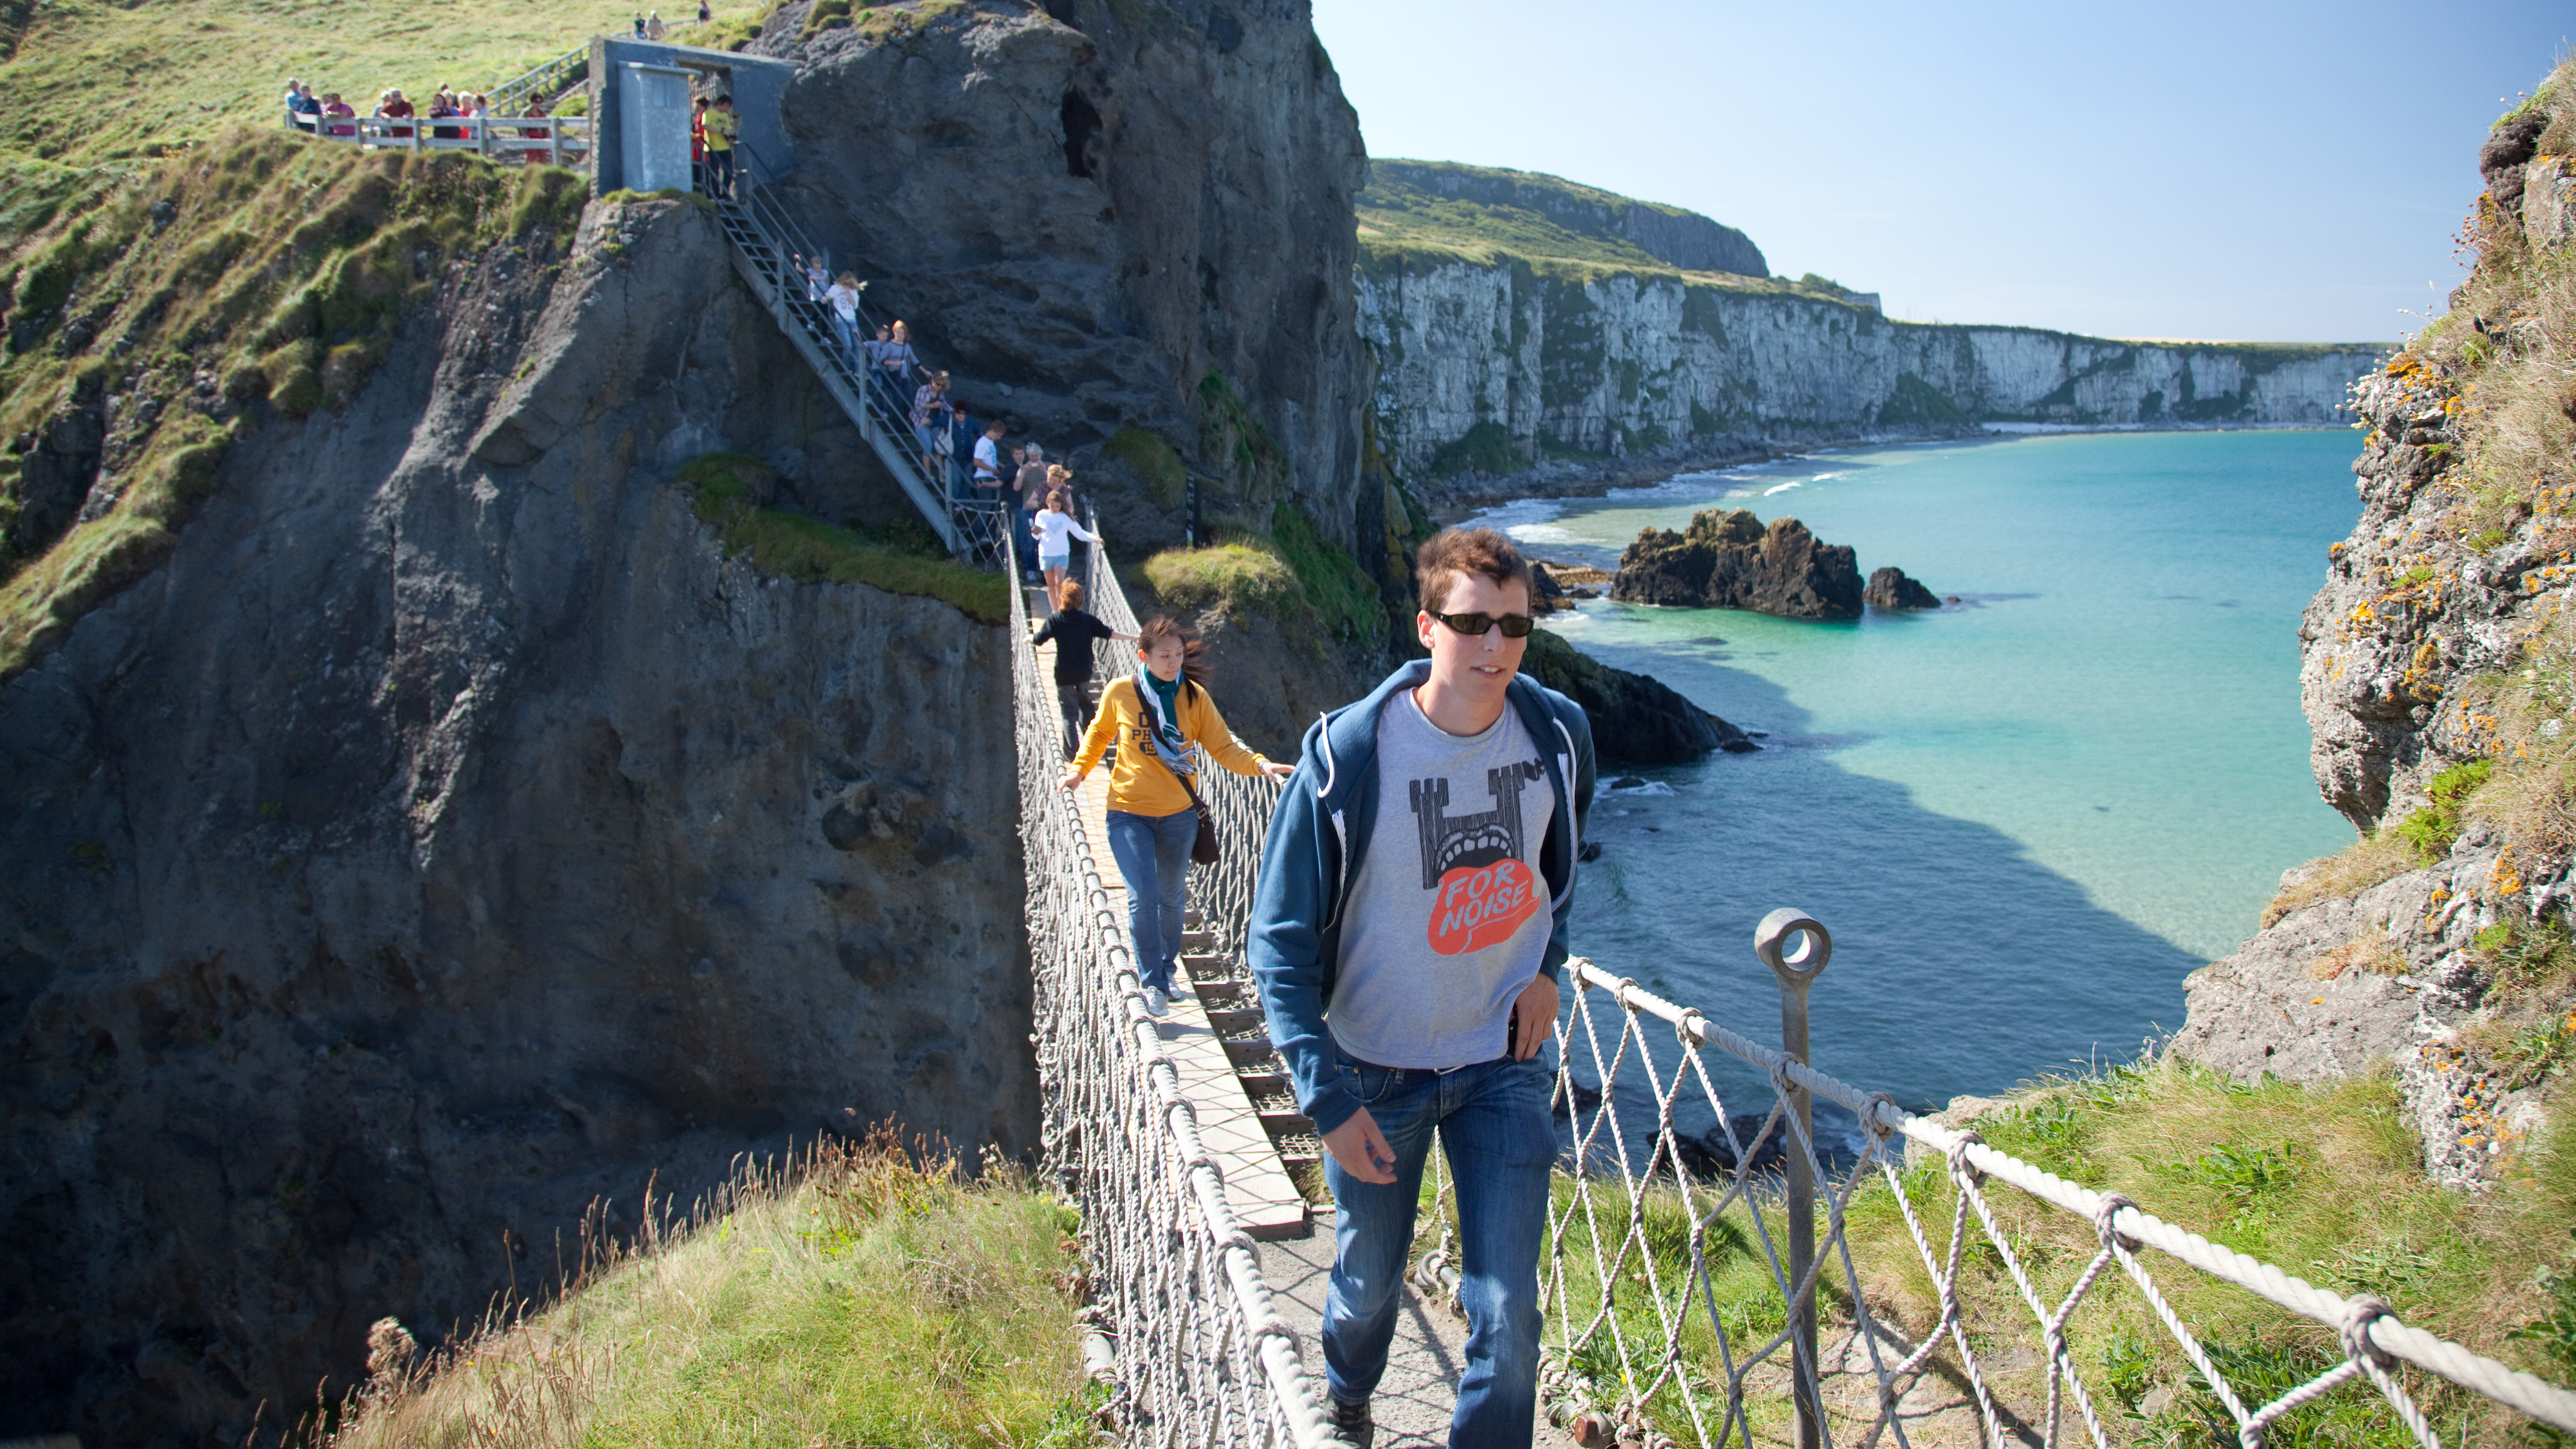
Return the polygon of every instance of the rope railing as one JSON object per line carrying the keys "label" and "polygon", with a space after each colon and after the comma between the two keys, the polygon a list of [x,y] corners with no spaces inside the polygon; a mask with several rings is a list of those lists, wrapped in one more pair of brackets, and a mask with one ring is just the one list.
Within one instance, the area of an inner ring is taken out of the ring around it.
{"label": "rope railing", "polygon": [[[1581,957],[1568,963],[1555,1096],[1564,1171],[1552,1196],[1543,1261],[1547,1348],[1542,1387],[1552,1415],[1588,1447],[1746,1446],[1784,1408],[1794,1444],[1910,1447],[1907,1392],[1930,1374],[1960,1381],[1980,1439],[1994,1449],[2013,1439],[2053,1449],[2072,1434],[2100,1449],[2135,1437],[2069,1343],[2077,1314],[2140,1309],[2169,1337],[2247,1449],[2259,1449],[2282,1417],[2332,1394],[2376,1394],[2421,1449],[2442,1449],[2406,1370],[2421,1370],[2561,1431],[2576,1432],[2576,1394],[2404,1323],[2378,1298],[2336,1294],[2154,1216],[2122,1197],[2076,1184],[1804,1064],[1804,995],[1831,956],[1825,928],[1791,911],[1768,920],[1756,950],[1782,981],[1783,1033],[1800,1055],[1759,1043]],[[2331,1330],[2341,1356],[2282,1392],[2243,1394],[2156,1278],[2176,1262]],[[1240,958],[1260,848],[1279,785],[1202,770],[1225,850],[1219,865],[1194,867],[1190,894],[1219,950]],[[1848,1229],[1858,1195],[1883,1187],[1893,1205],[1872,1248],[1912,1259],[1932,1284],[1938,1315],[1917,1342],[1871,1303]],[[2074,1221],[2095,1246],[2073,1262],[2047,1262],[2013,1228],[1997,1184]],[[1457,1282],[1444,1152],[1430,1154],[1441,1208],[1414,1281],[1445,1298]],[[1971,1315],[1964,1287],[1979,1262],[2000,1266],[2022,1341]],[[1115,629],[1133,633],[1137,619],[1097,548],[1085,577],[1094,612]],[[1859,1119],[1858,1155],[1841,1159],[1818,1145],[1807,1102],[1829,1101]],[[1949,1190],[1946,1232],[1935,1237],[1920,1176],[1909,1182],[1902,1147],[1911,1141],[1932,1155]],[[1719,1294],[1719,1263],[1753,1262],[1775,1321]],[[1751,1068],[1761,1082],[1749,1117],[1721,1091],[1711,1054]],[[1820,1292],[1837,1302],[1836,1344],[1824,1344],[1815,1308]],[[1132,646],[1100,645],[1106,677],[1132,669]],[[2111,1283],[2131,1284],[2137,1302],[2113,1309]],[[1706,1135],[1685,1131],[1683,1117],[1718,1124]],[[1052,715],[1036,737],[1053,746]]]}
{"label": "rope railing", "polygon": [[[2219,1404],[2245,1449],[2259,1449],[2281,1417],[2359,1380],[2377,1393],[2421,1449],[2442,1445],[2399,1367],[2409,1364],[2560,1430],[2576,1430],[2576,1394],[2405,1324],[2376,1297],[2338,1295],[2153,1216],[2125,1198],[2078,1185],[1821,1072],[1580,958],[1569,963],[1570,1009],[1560,1028],[1556,1112],[1569,1125],[1568,1172],[1551,1205],[1545,1260],[1549,1396],[1583,1442],[1750,1444],[1757,1397],[1787,1401],[1798,1444],[1908,1445],[1905,1393],[1936,1370],[1963,1376],[1983,1442],[1998,1449],[2012,1438],[2054,1449],[2075,1424],[2096,1449],[2127,1441],[2067,1340],[2076,1313],[2107,1308],[2105,1284],[2125,1280]],[[2158,1284],[2146,1247],[2334,1331],[2342,1357],[2282,1393],[2248,1402]],[[1911,1253],[1934,1287],[1939,1317],[1915,1342],[1870,1303],[1847,1228],[1858,1195],[1878,1185],[1890,1195]],[[2081,1222],[2098,1245],[2087,1259],[2044,1270],[1993,1194],[1997,1182]],[[1962,1274],[1972,1254],[2001,1264],[2033,1355],[1968,1319]],[[1732,1255],[1764,1264],[1780,1322],[1754,1325],[1720,1300],[1714,1265]],[[1835,1171],[1798,1106],[1807,1093],[1853,1112],[1863,1129],[1858,1159]],[[1909,1140],[1936,1154],[1953,1196],[1946,1235],[1933,1236],[1899,1150]],[[1718,1088],[1709,1050],[1756,1069],[1767,1085],[1750,1132]],[[1456,1281],[1446,1215],[1416,1281],[1444,1290]],[[1807,1212],[1817,1247],[1796,1252],[1798,1175],[1825,1189]],[[1840,1304],[1839,1346],[1820,1345],[1812,1312],[1821,1288]],[[1694,1138],[1675,1127],[1685,1103],[1716,1117],[1717,1132]],[[2016,1402],[1998,1365],[2037,1361],[2039,1374]],[[1712,1172],[1691,1170],[1715,1141],[1736,1160]],[[1827,1377],[1858,1381],[1857,1390],[1829,1396]],[[1434,1153],[1444,1207],[1452,1188]]]}
{"label": "rope railing", "polygon": [[[1011,588],[1012,670],[1039,1071],[1044,1092],[1044,1158],[1082,1207],[1092,1300],[1085,1317],[1111,1341],[1112,1414],[1128,1443],[1161,1446],[1338,1449],[1319,1392],[1300,1359],[1295,1336],[1277,1314],[1254,1246],[1229,1209],[1222,1177],[1145,1002],[1123,916],[1104,887],[1072,794],[1058,787],[1062,764],[1056,700],[1031,648],[1024,591]],[[1123,612],[1111,577],[1103,603]]]}

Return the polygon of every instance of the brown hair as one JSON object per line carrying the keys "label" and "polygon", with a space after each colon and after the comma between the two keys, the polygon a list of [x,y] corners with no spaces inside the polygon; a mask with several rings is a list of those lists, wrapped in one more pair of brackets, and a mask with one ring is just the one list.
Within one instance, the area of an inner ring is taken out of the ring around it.
{"label": "brown hair", "polygon": [[1434,536],[1420,547],[1415,558],[1415,579],[1421,607],[1430,612],[1436,603],[1445,609],[1452,576],[1480,575],[1502,586],[1518,581],[1527,591],[1533,588],[1531,565],[1507,536],[1489,529],[1450,528]]}
{"label": "brown hair", "polygon": [[1084,602],[1085,594],[1081,583],[1066,579],[1060,587],[1059,593],[1061,602],[1060,607],[1068,609],[1079,609]]}
{"label": "brown hair", "polygon": [[1137,640],[1137,650],[1140,656],[1149,652],[1165,638],[1179,638],[1184,652],[1182,670],[1184,680],[1204,688],[1210,675],[1210,667],[1205,657],[1205,644],[1195,632],[1177,623],[1168,616],[1159,615],[1141,625]]}

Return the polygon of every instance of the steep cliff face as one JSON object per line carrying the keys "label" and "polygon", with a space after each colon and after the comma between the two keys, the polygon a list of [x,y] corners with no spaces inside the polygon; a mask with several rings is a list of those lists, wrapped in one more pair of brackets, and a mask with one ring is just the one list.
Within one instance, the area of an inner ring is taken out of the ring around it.
{"label": "steep cliff face", "polygon": [[2430,1176],[2470,1187],[2494,1181],[2563,1109],[2566,1069],[2576,1057],[2576,946],[2568,924],[2576,843],[2576,614],[2576,529],[2568,504],[2576,495],[2576,286],[2570,286],[2564,204],[2576,136],[2576,67],[2564,67],[2496,129],[2478,154],[2487,185],[2465,228],[2478,260],[2447,311],[2358,387],[2360,519],[2351,536],[2331,549],[2324,582],[2302,621],[2302,702],[2314,734],[2312,764],[2322,795],[2366,835],[2350,852],[2291,871],[2262,933],[2188,981],[2189,1019],[2175,1049],[2236,1075],[2341,1076],[2392,1064]]}
{"label": "steep cliff face", "polygon": [[767,579],[722,554],[672,469],[715,445],[782,454],[806,442],[789,351],[731,281],[715,228],[685,203],[592,208],[577,256],[557,275],[509,249],[449,268],[376,379],[344,412],[247,430],[166,564],[80,620],[45,660],[1,686],[0,1024],[10,1122],[0,1196],[11,1243],[0,1307],[0,1434],[65,1429],[116,1444],[236,1443],[256,1404],[307,1404],[325,1374],[354,1372],[377,1314],[431,1327],[474,1317],[494,1293],[551,1281],[556,1240],[598,1195],[630,1226],[648,1177],[685,1196],[744,1150],[879,1117],[1016,1152],[1034,1146],[1035,1107],[1002,632],[928,599]]}
{"label": "steep cliff face", "polygon": [[2348,420],[2346,390],[2385,350],[2368,346],[2132,343],[2031,329],[1895,323],[1860,301],[1709,276],[1503,258],[1486,262],[1393,245],[1365,250],[1359,286],[1360,326],[1380,364],[1374,400],[1382,446],[1416,473],[1505,472],[1548,457],[1590,458],[1721,450],[1730,442],[1960,434],[1989,422],[2073,425],[2330,424]]}
{"label": "steep cliff face", "polygon": [[813,238],[872,281],[870,307],[909,320],[925,355],[955,370],[960,395],[1055,444],[1081,447],[1076,471],[1094,491],[1122,559],[1183,540],[1182,476],[1154,477],[1097,449],[1124,426],[1157,432],[1198,479],[1201,521],[1267,530],[1275,503],[1294,498],[1334,541],[1364,560],[1381,551],[1384,506],[1360,487],[1364,361],[1354,327],[1350,206],[1365,167],[1356,121],[1299,0],[1134,6],[1102,0],[1054,0],[1042,10],[1011,4],[883,9],[803,35],[810,5],[786,5],[752,49],[796,60],[785,120],[801,147],[789,194]]}

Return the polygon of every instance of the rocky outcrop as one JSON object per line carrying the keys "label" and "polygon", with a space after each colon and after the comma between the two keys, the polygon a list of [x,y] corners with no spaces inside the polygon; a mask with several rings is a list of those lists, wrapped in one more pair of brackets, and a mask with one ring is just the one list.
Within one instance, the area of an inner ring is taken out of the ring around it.
{"label": "rocky outcrop", "polygon": [[1927,588],[1898,568],[1889,565],[1873,571],[1863,592],[1864,602],[1871,607],[1888,611],[1939,609],[1942,600]]}
{"label": "rocky outcrop", "polygon": [[1125,559],[1184,541],[1183,473],[1154,478],[1097,448],[1124,426],[1150,429],[1176,448],[1197,490],[1202,525],[1269,529],[1275,503],[1294,499],[1336,543],[1364,561],[1383,555],[1383,491],[1360,488],[1365,364],[1354,321],[1352,205],[1366,168],[1357,123],[1301,5],[1141,7],[1099,0],[878,9],[865,25],[832,20],[801,44],[808,0],[790,0],[750,49],[797,63],[783,118],[800,151],[785,197],[814,241],[868,280],[870,309],[908,320],[924,356],[954,371],[959,396],[1066,454]]}
{"label": "rocky outcrop", "polygon": [[[2519,868],[2492,831],[2473,827],[2433,866],[2405,872],[2350,895],[2332,895],[2287,912],[2229,956],[2186,978],[2187,1020],[2170,1049],[2239,1081],[2256,1082],[2266,1073],[2293,1081],[2325,1081],[2388,1068],[2398,1081],[2402,1117],[2422,1142],[2427,1175],[2450,1185],[2475,1187],[2491,1181],[2501,1150],[2531,1135],[2543,1116],[2545,1073],[2520,1073],[2475,1047],[2500,967],[2495,952],[2478,938],[2504,921],[2507,894],[2529,892],[2544,908],[2569,894],[2564,874],[2540,881],[2512,879],[2513,893],[2498,890]],[[2286,874],[2287,889],[2321,864]]]}
{"label": "rocky outcrop", "polygon": [[[1380,365],[1372,401],[1381,448],[1434,496],[1444,476],[1504,475],[1552,461],[1592,469],[1639,457],[1698,461],[1758,454],[1766,444],[1972,434],[1988,423],[2081,426],[2321,426],[2346,421],[2345,391],[2388,350],[2374,345],[2139,343],[2023,328],[1893,322],[1860,302],[1776,284],[1637,267],[1466,260],[1451,253],[1386,245],[1361,248],[1358,323]],[[1461,446],[1480,427],[1486,446]]]}
{"label": "rocky outcrop", "polygon": [[1737,727],[1701,709],[1654,678],[1600,664],[1551,631],[1542,628],[1531,632],[1522,670],[1583,706],[1592,725],[1596,754],[1605,762],[1645,765],[1685,762],[1719,749],[1740,753],[1760,748]]}
{"label": "rocky outcrop", "polygon": [[2576,530],[2562,515],[2570,413],[2563,339],[2526,322],[2566,306],[2564,274],[2528,265],[2531,225],[2555,226],[2566,173],[2541,136],[2576,134],[2565,69],[2551,81],[2552,105],[2501,122],[2479,154],[2487,185],[2466,230],[2481,256],[2448,313],[2358,385],[2360,518],[2350,537],[2328,549],[2327,578],[2302,619],[2302,704],[2312,728],[2312,763],[2322,796],[2372,839],[2344,855],[2292,871],[2264,931],[2187,981],[2188,1021],[2172,1049],[2245,1081],[2266,1072],[2308,1081],[2391,1067],[2432,1178],[2471,1188],[2494,1182],[2564,1092],[2556,1051],[2572,1018],[2563,956],[2570,885],[2562,678]]}
{"label": "rocky outcrop", "polygon": [[1626,602],[1674,606],[1742,609],[1793,619],[1850,620],[1861,615],[1863,588],[1852,547],[1821,544],[1796,518],[1775,519],[1766,527],[1747,509],[1696,512],[1684,531],[1646,529],[1623,552],[1610,596]]}
{"label": "rocky outcrop", "polygon": [[[791,586],[724,557],[672,469],[716,446],[798,460],[777,488],[864,509],[814,470],[830,438],[807,431],[795,357],[731,279],[714,225],[685,203],[595,208],[561,274],[508,250],[454,266],[348,410],[246,430],[166,564],[78,621],[51,655],[0,687],[0,1023],[10,1134],[0,1146],[0,1209],[17,1244],[0,1318],[0,1394],[16,1422],[124,1445],[238,1442],[255,1409],[337,1395],[362,1366],[369,1322],[471,1323],[495,1294],[552,1282],[554,1243],[601,1197],[612,1229],[632,1228],[645,1185],[683,1198],[725,1174],[735,1154],[882,1118],[1019,1154],[1037,1145],[1009,711],[1006,640],[946,605],[857,585]],[[508,433],[507,464],[473,456],[478,441]]]}

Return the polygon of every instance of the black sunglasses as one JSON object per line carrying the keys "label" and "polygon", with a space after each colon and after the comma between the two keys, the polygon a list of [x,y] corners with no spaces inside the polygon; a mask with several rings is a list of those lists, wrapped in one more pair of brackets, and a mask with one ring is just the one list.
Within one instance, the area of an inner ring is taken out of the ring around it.
{"label": "black sunglasses", "polygon": [[1498,616],[1481,613],[1447,614],[1425,610],[1429,615],[1461,635],[1480,636],[1498,624],[1505,638],[1523,638],[1530,634],[1534,626],[1534,618],[1524,614],[1503,614]]}

